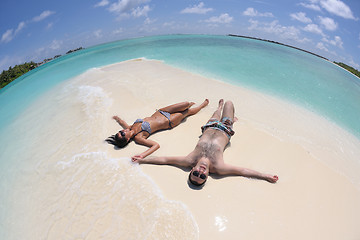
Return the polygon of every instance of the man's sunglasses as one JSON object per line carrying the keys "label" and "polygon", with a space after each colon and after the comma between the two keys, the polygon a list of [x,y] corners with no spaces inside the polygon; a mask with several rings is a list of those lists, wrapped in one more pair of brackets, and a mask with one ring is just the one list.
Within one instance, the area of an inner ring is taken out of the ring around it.
{"label": "man's sunglasses", "polygon": [[120,135],[123,137],[125,137],[125,133],[123,131],[119,131]]}
{"label": "man's sunglasses", "polygon": [[202,173],[201,175],[200,173],[200,177],[199,174],[199,171],[193,171],[193,173],[192,173],[195,177],[199,177],[202,179],[206,179],[206,175]]}

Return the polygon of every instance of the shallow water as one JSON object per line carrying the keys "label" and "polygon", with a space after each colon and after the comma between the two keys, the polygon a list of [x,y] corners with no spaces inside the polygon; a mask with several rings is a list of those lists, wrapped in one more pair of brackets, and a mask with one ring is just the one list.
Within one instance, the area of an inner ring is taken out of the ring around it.
{"label": "shallow water", "polygon": [[191,214],[183,204],[165,199],[155,184],[139,170],[138,166],[129,164],[130,159],[113,159],[106,155],[105,146],[99,144],[107,134],[103,125],[108,117],[112,98],[102,88],[86,83],[85,75],[71,79],[88,70],[94,74],[98,71],[97,67],[129,59],[142,57],[161,60],[168,64],[210,77],[266,92],[294,102],[320,114],[344,127],[356,136],[360,137],[360,106],[355,103],[360,102],[359,79],[323,59],[286,47],[254,40],[220,36],[175,35],[141,38],[110,43],[89,48],[57,59],[23,76],[0,92],[0,127],[1,176],[0,180],[1,214],[0,239],[68,239],[85,238],[92,239],[105,238],[110,239],[126,236],[137,239],[162,239],[168,236],[177,236],[183,240],[185,231],[188,235],[185,239],[198,239],[198,227]]}

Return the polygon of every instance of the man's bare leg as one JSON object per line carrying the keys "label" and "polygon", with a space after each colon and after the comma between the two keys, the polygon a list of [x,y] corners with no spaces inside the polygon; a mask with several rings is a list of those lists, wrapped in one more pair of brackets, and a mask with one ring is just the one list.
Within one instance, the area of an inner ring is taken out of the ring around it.
{"label": "man's bare leg", "polygon": [[234,113],[235,111],[233,103],[230,101],[226,101],[224,107],[221,118],[221,120],[225,120],[225,123],[227,119],[229,119],[232,121],[227,123],[228,125],[232,125],[237,119],[235,121],[234,117]]}
{"label": "man's bare leg", "polygon": [[224,104],[224,100],[222,99],[220,99],[219,102],[217,110],[215,111],[211,117],[208,122],[215,120],[221,121],[220,120],[222,111],[223,111]]}

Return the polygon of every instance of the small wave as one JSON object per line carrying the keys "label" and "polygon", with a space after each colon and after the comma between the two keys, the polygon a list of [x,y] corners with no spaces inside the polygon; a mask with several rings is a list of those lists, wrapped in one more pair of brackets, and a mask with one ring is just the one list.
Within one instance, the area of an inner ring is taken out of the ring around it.
{"label": "small wave", "polygon": [[85,85],[86,86],[79,86],[78,89],[78,98],[83,105],[83,110],[87,115],[90,118],[97,118],[98,116],[103,114],[104,110],[108,109],[111,105],[112,101],[111,100],[103,89],[100,87],[89,86]]}
{"label": "small wave", "polygon": [[[198,239],[199,232],[198,227],[192,215],[185,205],[180,202],[165,199],[160,190],[149,177],[144,174],[137,164],[133,164],[129,158],[110,159],[105,152],[90,152],[78,153],[67,159],[58,160],[55,164],[55,169],[40,176],[33,176],[36,180],[32,181],[32,186],[25,186],[24,193],[27,199],[36,199],[36,201],[19,200],[17,204],[18,209],[10,219],[23,219],[19,222],[28,223],[17,225],[17,233],[8,239],[75,239],[80,238],[103,239]],[[32,211],[22,211],[28,209]]]}

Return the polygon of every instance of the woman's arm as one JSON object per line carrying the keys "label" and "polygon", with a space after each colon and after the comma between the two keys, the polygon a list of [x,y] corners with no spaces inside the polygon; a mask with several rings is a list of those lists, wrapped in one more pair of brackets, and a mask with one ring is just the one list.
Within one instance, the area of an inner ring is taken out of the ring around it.
{"label": "woman's arm", "polygon": [[129,129],[130,127],[126,122],[117,116],[113,116],[113,119],[116,120],[117,123],[122,127],[124,128],[122,129]]}
{"label": "woman's arm", "polygon": [[271,183],[276,183],[278,180],[278,176],[269,174],[261,173],[257,171],[250,169],[231,165],[227,164],[220,165],[217,169],[216,173],[220,175],[226,175],[241,176],[250,178],[254,178],[258,179],[265,180]]}
{"label": "woman's arm", "polygon": [[142,153],[138,155],[134,156],[135,157],[140,158],[144,158],[150,155],[158,149],[160,148],[160,147],[159,143],[155,142],[155,141],[143,138],[139,136],[137,137],[134,138],[134,139],[137,144],[143,145],[149,147],[149,149]]}

